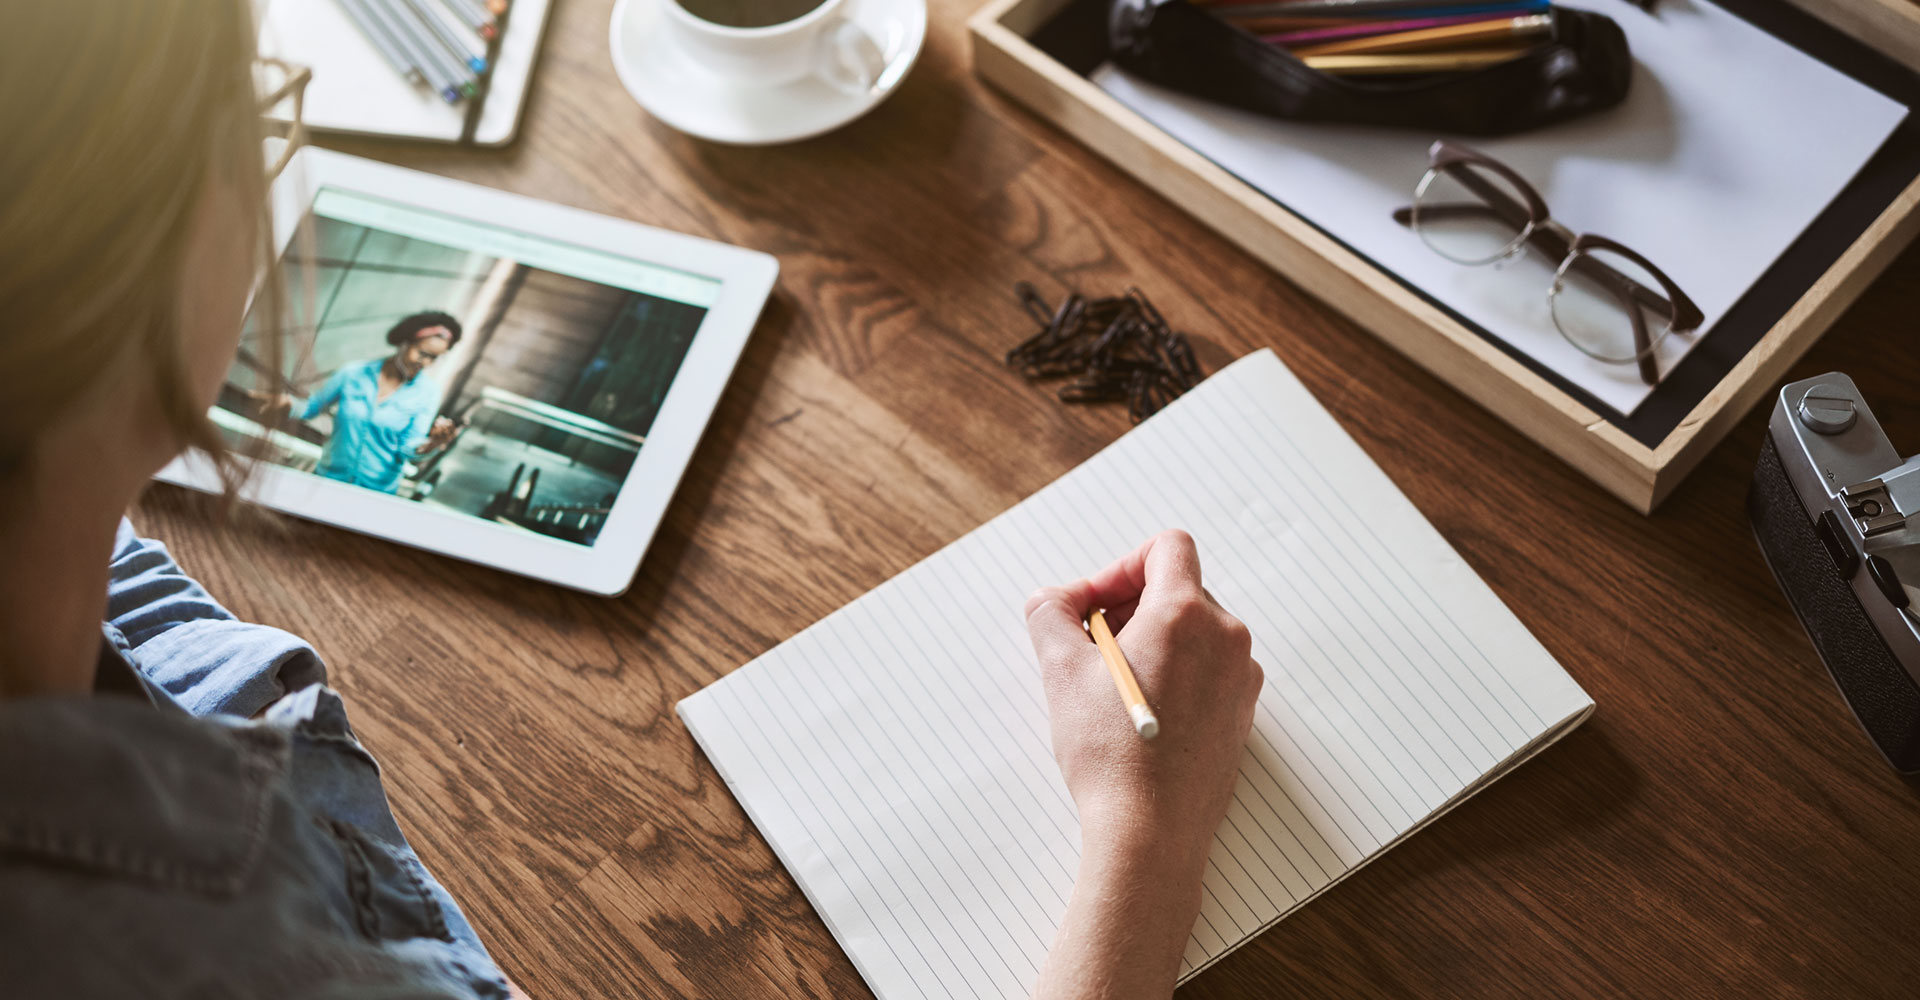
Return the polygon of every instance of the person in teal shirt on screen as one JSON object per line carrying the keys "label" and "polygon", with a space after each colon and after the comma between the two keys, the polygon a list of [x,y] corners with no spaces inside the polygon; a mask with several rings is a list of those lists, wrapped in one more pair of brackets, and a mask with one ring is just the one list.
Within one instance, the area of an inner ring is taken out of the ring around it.
{"label": "person in teal shirt on screen", "polygon": [[308,420],[334,408],[333,430],[315,472],[324,477],[387,493],[396,493],[407,462],[449,443],[459,428],[449,419],[436,416],[441,405],[441,388],[425,371],[459,341],[463,331],[455,318],[443,312],[419,312],[399,320],[384,339],[396,348],[392,356],[343,365],[305,402],[284,396],[275,401],[298,419]]}

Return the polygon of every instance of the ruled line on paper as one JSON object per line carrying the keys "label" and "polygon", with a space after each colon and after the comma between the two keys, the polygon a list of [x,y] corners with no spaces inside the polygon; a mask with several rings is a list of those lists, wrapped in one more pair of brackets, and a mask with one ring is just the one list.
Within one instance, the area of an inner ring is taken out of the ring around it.
{"label": "ruled line on paper", "polygon": [[1181,962],[1184,980],[1381,852],[1589,700],[1270,353],[1231,365],[1068,475],[679,706],[688,725],[881,1000],[1027,996],[1066,908],[1079,858],[1079,821],[1052,757],[1044,698],[1019,609],[1033,587],[1086,575],[1166,526],[1185,526],[1197,539],[1207,588],[1248,625],[1267,677],[1234,792],[1203,875],[1201,908]]}
{"label": "ruled line on paper", "polygon": [[[1394,592],[1391,596],[1371,587],[1370,597],[1403,623],[1405,609],[1423,601],[1429,610],[1440,612],[1430,592],[1407,586],[1413,577],[1407,566],[1390,551],[1382,552],[1378,540],[1365,532],[1358,531],[1347,519],[1332,517],[1329,524],[1329,540],[1338,542],[1346,552],[1359,552],[1376,572],[1362,580],[1390,583]],[[1324,501],[1337,496],[1322,467],[1306,458],[1292,436],[1282,433],[1272,413],[1258,413],[1256,418],[1265,424],[1269,434],[1258,436],[1259,446],[1265,449],[1272,462],[1258,467],[1268,484],[1288,494],[1317,487]],[[1440,613],[1446,629],[1473,648],[1486,669],[1501,677],[1509,694],[1518,695],[1470,636],[1461,631],[1455,619]],[[1512,741],[1527,739],[1526,725],[1513,715],[1511,708],[1484,686],[1484,679],[1477,676],[1484,693],[1494,701],[1515,728],[1504,736]],[[1462,668],[1467,664],[1425,610],[1415,614]],[[1300,469],[1308,481],[1294,487],[1275,473],[1276,466]],[[1549,721],[1530,709],[1535,727],[1548,725]],[[1245,387],[1232,384],[1224,387],[1228,393],[1240,394]],[[1477,701],[1472,705],[1486,718],[1484,707]],[[1205,401],[1215,408],[1226,404],[1216,401]],[[1393,566],[1382,566],[1382,558]],[[1432,652],[1431,647],[1423,647],[1423,652]]]}

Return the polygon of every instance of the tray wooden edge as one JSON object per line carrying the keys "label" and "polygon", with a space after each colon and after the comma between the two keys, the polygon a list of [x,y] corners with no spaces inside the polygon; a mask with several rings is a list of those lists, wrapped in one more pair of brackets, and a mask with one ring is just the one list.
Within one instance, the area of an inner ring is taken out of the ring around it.
{"label": "tray wooden edge", "polygon": [[1692,470],[1752,407],[1778,385],[1787,372],[1920,232],[1920,178],[1915,178],[1746,355],[1682,421],[1653,454],[1658,476],[1654,499],[1656,505]]}
{"label": "tray wooden edge", "polygon": [[[1132,176],[1471,399],[1641,513],[1650,514],[1913,238],[1920,227],[1920,178],[1914,181],[1728,374],[1690,411],[1656,449],[1640,443],[1561,390],[1272,200],[1167,134],[1033,45],[1027,38],[1071,0],[992,0],[967,21],[975,74],[1097,152]],[[1886,13],[1907,19],[1915,60],[1920,62],[1920,16]],[[1838,0],[1798,0],[1810,9],[1851,6]],[[1894,0],[1870,0],[1860,6],[1892,6]]]}

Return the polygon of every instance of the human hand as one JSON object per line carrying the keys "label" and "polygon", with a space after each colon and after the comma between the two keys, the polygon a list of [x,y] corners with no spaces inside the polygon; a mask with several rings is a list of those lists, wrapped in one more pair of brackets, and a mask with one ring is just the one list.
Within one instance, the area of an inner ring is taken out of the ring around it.
{"label": "human hand", "polygon": [[[1027,624],[1042,670],[1055,756],[1082,819],[1083,850],[1127,852],[1145,848],[1165,861],[1184,861],[1198,871],[1228,806],[1263,679],[1246,626],[1219,606],[1202,586],[1199,560],[1192,537],[1178,530],[1161,533],[1089,579],[1037,591],[1026,601]],[[1082,626],[1088,611],[1103,609],[1162,729],[1150,743],[1137,735],[1096,647]]]}
{"label": "human hand", "polygon": [[[1043,673],[1056,759],[1080,813],[1083,846],[1073,895],[1035,987],[1035,1000],[1163,1000],[1171,994],[1185,945],[1200,910],[1202,877],[1215,832],[1229,804],[1264,674],[1251,657],[1249,631],[1203,589],[1197,550],[1186,532],[1168,530],[1087,580],[1039,590],[1026,601],[1027,622]],[[1093,609],[1103,609],[1161,727],[1153,742],[1139,738],[1083,621]]]}
{"label": "human hand", "polygon": [[244,393],[258,405],[262,414],[271,417],[283,417],[291,413],[295,403],[293,397],[285,393],[257,390],[248,390]]}
{"label": "human hand", "polygon": [[446,417],[437,417],[431,427],[427,442],[418,448],[416,454],[422,455],[449,446],[460,431],[466,427],[465,423],[458,423]]}

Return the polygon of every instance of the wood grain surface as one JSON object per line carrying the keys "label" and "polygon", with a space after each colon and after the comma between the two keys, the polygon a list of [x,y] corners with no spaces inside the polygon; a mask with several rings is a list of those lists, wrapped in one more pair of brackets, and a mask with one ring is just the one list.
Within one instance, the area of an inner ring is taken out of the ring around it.
{"label": "wood grain surface", "polygon": [[[968,74],[963,23],[974,0],[934,0],[928,49],[897,95],[864,120],[825,138],[779,149],[726,149],[685,138],[650,120],[617,85],[606,49],[611,0],[558,3],[520,142],[503,152],[340,143],[348,151],[769,251],[780,257],[782,279],[631,592],[617,601],[588,597],[308,523],[248,514],[220,520],[207,499],[156,485],[134,515],[239,614],[308,636],[327,659],[415,846],[467,909],[503,966],[533,997],[862,997],[867,989],[672,712],[675,703],[1074,467],[1127,428],[1117,409],[1068,409],[996,363],[1024,327],[1012,283],[1103,292],[1136,284],[1197,341],[1206,368],[1271,345],[1600,705],[1582,729],[1195,980],[1182,997],[1914,997],[1920,953],[1920,793],[1879,760],[1847,712],[1758,555],[1742,506],[1765,415],[1751,413],[1654,517],[1644,518],[1132,181],[987,90]],[[1790,375],[1848,371],[1905,452],[1920,451],[1920,253],[1906,253]]]}

